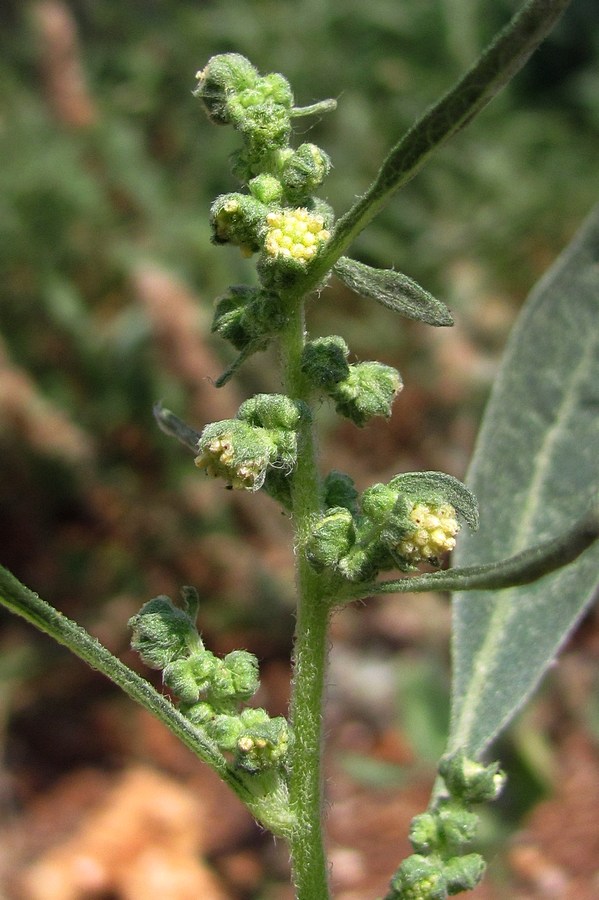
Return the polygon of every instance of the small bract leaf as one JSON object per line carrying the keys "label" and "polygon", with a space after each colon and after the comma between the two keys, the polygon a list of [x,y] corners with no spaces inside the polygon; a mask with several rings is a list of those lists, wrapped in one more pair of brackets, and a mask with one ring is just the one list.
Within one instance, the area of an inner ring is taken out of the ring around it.
{"label": "small bract leaf", "polygon": [[477,500],[473,493],[459,480],[445,473],[433,471],[414,472],[397,475],[389,482],[389,486],[399,491],[415,501],[431,501],[435,503],[442,502],[451,504],[471,529],[475,530],[478,526],[479,517]]}
{"label": "small bract leaf", "polygon": [[335,265],[334,272],[345,285],[362,296],[371,298],[390,309],[408,318],[436,326],[450,326],[454,324],[453,319],[447,307],[414,281],[404,274],[391,270],[374,268],[346,257],[341,257]]}

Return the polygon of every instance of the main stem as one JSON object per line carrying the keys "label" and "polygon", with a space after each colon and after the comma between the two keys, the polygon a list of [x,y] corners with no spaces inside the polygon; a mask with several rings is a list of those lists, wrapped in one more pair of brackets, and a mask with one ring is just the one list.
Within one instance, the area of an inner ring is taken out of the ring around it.
{"label": "main stem", "polygon": [[[312,522],[321,509],[321,494],[317,465],[312,415],[308,405],[300,427],[297,466],[293,476],[292,497],[296,565],[297,599],[297,616],[294,655],[294,672],[290,715],[295,737],[290,752],[290,806],[298,824],[290,843],[293,874],[298,900],[325,900],[329,895],[327,883],[327,865],[323,842],[322,823],[322,782],[321,771],[322,711],[328,637],[328,606],[321,580],[308,563],[303,550]],[[305,342],[303,302],[298,302],[282,342],[285,391],[292,399],[309,403],[309,388],[300,369],[301,352]]]}

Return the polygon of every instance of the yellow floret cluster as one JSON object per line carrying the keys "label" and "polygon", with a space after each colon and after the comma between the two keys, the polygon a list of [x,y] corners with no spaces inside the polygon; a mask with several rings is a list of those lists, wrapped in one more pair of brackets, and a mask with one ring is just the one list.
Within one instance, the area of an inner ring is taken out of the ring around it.
{"label": "yellow floret cluster", "polygon": [[263,466],[251,460],[244,464],[235,465],[235,457],[233,447],[230,441],[225,438],[214,438],[195,460],[195,465],[201,469],[205,469],[207,475],[214,477],[224,477],[234,489],[252,490],[256,482],[263,474]]}
{"label": "yellow floret cluster", "polygon": [[410,518],[415,526],[415,530],[398,544],[397,550],[402,556],[413,562],[424,560],[432,560],[446,552],[453,550],[456,544],[455,537],[460,529],[455,510],[449,503],[436,506],[430,506],[424,503],[417,503],[411,511]]}
{"label": "yellow floret cluster", "polygon": [[311,214],[304,207],[293,210],[269,213],[266,218],[268,228],[265,239],[264,246],[265,252],[270,256],[295,260],[301,263],[307,263],[315,256],[320,246],[329,239],[330,233],[324,226],[323,216]]}

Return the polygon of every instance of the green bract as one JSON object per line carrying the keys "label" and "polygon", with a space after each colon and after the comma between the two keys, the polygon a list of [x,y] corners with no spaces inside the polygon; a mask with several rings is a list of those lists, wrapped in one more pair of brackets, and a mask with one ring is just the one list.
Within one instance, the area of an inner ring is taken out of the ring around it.
{"label": "green bract", "polygon": [[307,143],[301,145],[293,154],[286,159],[281,172],[281,180],[286,196],[290,202],[300,203],[310,197],[323,183],[331,168],[331,161],[327,154],[314,144]]}
{"label": "green bract", "polygon": [[458,751],[440,761],[439,771],[451,796],[467,803],[479,803],[496,799],[500,793],[505,783],[505,776],[500,770],[498,762],[486,766],[475,760],[468,758],[462,751]]}
{"label": "green bract", "polygon": [[199,453],[195,461],[198,468],[204,469],[208,475],[222,478],[233,488],[255,491],[260,489],[265,479],[267,468],[277,460],[277,446],[271,434],[265,429],[255,427],[236,419],[218,422],[207,426],[203,431],[198,444]]}
{"label": "green bract", "polygon": [[194,622],[185,611],[175,606],[168,596],[159,596],[145,603],[139,612],[129,620],[129,626],[132,630],[131,647],[138,652],[145,663],[152,668],[163,668],[181,656],[190,652],[201,644]]}
{"label": "green bract", "polygon": [[347,361],[349,349],[344,339],[336,335],[332,335],[307,342],[303,350],[301,364],[302,370],[315,388],[330,391],[334,389],[336,385],[348,378],[350,373],[350,367]]}
{"label": "green bract", "polygon": [[350,419],[361,428],[374,416],[390,417],[393,401],[403,386],[399,373],[392,367],[374,361],[351,365],[347,378],[337,383],[330,391],[330,395],[335,402],[337,412]]}
{"label": "green bract", "polygon": [[267,206],[251,196],[238,193],[230,193],[218,197],[212,205],[210,214],[213,233],[213,241],[218,244],[229,243],[239,246],[245,255],[250,255],[261,248],[261,235],[264,231],[267,211]]}
{"label": "green bract", "polygon": [[199,71],[196,76],[198,83],[194,93],[203,103],[210,119],[216,124],[229,124],[231,120],[228,110],[228,102],[237,94],[255,86],[259,79],[258,72],[246,58],[238,54],[230,53],[212,57],[203,70]]}

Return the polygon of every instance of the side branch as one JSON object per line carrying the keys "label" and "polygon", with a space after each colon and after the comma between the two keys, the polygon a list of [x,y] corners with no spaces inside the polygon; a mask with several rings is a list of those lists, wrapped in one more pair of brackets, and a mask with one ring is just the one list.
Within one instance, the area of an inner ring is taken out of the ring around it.
{"label": "side branch", "polygon": [[165,725],[198,757],[213,768],[249,808],[254,815],[274,832],[283,836],[292,829],[291,816],[285,823],[285,817],[266,796],[261,796],[260,785],[246,782],[242,775],[232,769],[216,744],[193,725],[174,707],[168,698],[157,692],[151,684],[125,665],[82,627],[58,611],[18,581],[8,570],[0,565],[0,603],[66,647],[78,657],[103,674]]}
{"label": "side branch", "polygon": [[437,590],[444,591],[497,590],[531,583],[548,574],[573,562],[599,538],[599,503],[592,506],[584,517],[569,530],[557,537],[525,550],[504,560],[483,565],[457,568],[410,577],[347,588],[335,597],[335,606],[378,594],[395,593],[413,593]]}

